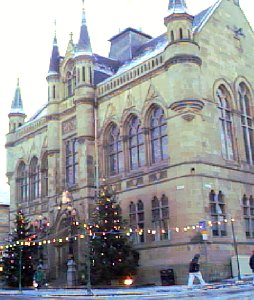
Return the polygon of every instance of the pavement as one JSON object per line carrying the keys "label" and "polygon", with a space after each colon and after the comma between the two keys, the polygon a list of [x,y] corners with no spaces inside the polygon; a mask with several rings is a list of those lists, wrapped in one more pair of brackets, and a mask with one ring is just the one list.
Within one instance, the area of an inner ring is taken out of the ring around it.
{"label": "pavement", "polygon": [[168,299],[183,299],[187,297],[198,299],[203,297],[212,298],[221,295],[233,294],[250,292],[254,294],[254,287],[252,284],[252,280],[250,279],[240,280],[233,279],[215,283],[202,287],[199,285],[194,285],[192,289],[190,289],[185,285],[163,286],[135,287],[108,288],[98,289],[99,288],[92,289],[92,296],[86,288],[87,287],[67,288],[42,288],[40,289],[28,288],[20,290],[16,289],[4,288],[0,289],[0,295],[6,295],[10,296],[21,295],[29,297],[39,297],[43,298],[58,297],[68,297],[72,299],[77,298],[77,300],[82,297],[88,299],[111,299],[113,298],[126,299],[130,297],[134,299],[138,299],[148,297],[155,297],[158,299],[162,299],[166,297]]}

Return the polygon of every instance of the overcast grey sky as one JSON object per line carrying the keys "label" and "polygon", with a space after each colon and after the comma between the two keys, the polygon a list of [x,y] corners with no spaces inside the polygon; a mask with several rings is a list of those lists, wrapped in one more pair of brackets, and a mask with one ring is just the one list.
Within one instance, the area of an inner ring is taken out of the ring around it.
{"label": "overcast grey sky", "polygon": [[[19,76],[24,109],[29,118],[47,101],[47,85],[46,80],[54,33],[54,20],[56,19],[56,31],[61,55],[65,54],[70,32],[73,32],[74,43],[78,39],[81,20],[82,0],[9,0],[1,2],[0,17],[1,39],[0,53],[1,65],[0,80],[1,84],[0,93],[1,108],[0,113],[1,118],[0,137],[0,162],[2,167],[0,173],[0,203],[8,201],[8,188],[5,175],[6,169],[5,148],[5,135],[8,129],[8,115],[16,86],[17,79]],[[85,0],[87,20],[93,51],[95,53],[107,56],[109,49],[108,39],[124,28],[131,26],[155,37],[165,31],[164,18],[167,14],[167,8],[169,0]],[[186,0],[190,14],[195,14],[215,3],[217,0]],[[254,28],[254,0],[240,0],[240,4],[250,23]]]}

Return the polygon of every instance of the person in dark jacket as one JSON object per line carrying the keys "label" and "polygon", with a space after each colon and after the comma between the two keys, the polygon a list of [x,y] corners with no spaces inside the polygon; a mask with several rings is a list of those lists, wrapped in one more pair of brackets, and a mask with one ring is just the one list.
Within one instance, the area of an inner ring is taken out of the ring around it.
{"label": "person in dark jacket", "polygon": [[[249,265],[252,270],[252,271],[254,275],[254,251],[253,249],[252,254],[249,260]],[[254,277],[253,275],[253,280],[252,284],[254,285]]]}
{"label": "person in dark jacket", "polygon": [[188,288],[192,288],[195,277],[198,278],[202,286],[205,286],[206,284],[206,283],[203,279],[202,275],[200,271],[200,267],[199,262],[200,254],[195,254],[194,258],[191,261],[189,267],[189,273],[188,284]]}

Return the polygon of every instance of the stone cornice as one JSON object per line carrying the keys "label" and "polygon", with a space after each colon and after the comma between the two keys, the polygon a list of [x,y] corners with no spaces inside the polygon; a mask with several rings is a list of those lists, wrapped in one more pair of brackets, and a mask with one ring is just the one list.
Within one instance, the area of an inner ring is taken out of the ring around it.
{"label": "stone cornice", "polygon": [[46,117],[47,122],[48,121],[54,121],[54,120],[58,121],[60,118],[60,117],[59,113],[56,113],[48,115]]}
{"label": "stone cornice", "polygon": [[52,149],[47,151],[47,155],[51,157],[55,155],[55,154],[59,154],[60,153],[60,149]]}
{"label": "stone cornice", "polygon": [[200,57],[193,55],[185,54],[181,54],[183,55],[176,55],[170,58],[165,62],[165,66],[168,67],[169,67],[176,64],[190,63],[197,64],[199,66],[203,65],[202,64],[202,61]]}
{"label": "stone cornice", "polygon": [[169,106],[170,109],[181,115],[182,118],[187,121],[192,121],[195,117],[196,114],[200,112],[203,108],[204,107],[204,103],[200,100],[196,99],[185,99],[183,100],[177,101],[173,103]]}
{"label": "stone cornice", "polygon": [[94,102],[94,98],[92,97],[80,97],[76,99],[75,98],[74,102],[76,105],[83,104],[92,104],[93,106]]}
{"label": "stone cornice", "polygon": [[187,20],[191,22],[193,21],[194,17],[195,16],[190,15],[187,13],[175,13],[173,14],[172,14],[164,18],[164,24],[167,26],[169,22],[171,22],[175,20]]}

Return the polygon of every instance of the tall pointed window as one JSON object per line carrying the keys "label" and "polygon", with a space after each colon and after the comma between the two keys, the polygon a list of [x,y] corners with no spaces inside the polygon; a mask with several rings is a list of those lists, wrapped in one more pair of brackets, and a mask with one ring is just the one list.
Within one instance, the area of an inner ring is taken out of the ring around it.
{"label": "tall pointed window", "polygon": [[68,72],[67,75],[67,96],[69,97],[73,95],[73,90],[72,81],[72,77],[71,72]]}
{"label": "tall pointed window", "polygon": [[33,157],[30,163],[30,200],[32,200],[37,199],[40,195],[40,170],[38,162],[38,158],[34,157]]}
{"label": "tall pointed window", "polygon": [[168,198],[163,194],[160,200],[156,197],[155,196],[152,200],[152,228],[153,226],[152,236],[154,241],[157,241],[169,239],[170,235],[169,228],[169,207]]}
{"label": "tall pointed window", "polygon": [[222,154],[224,158],[230,160],[234,160],[233,142],[232,123],[232,118],[231,111],[229,103],[229,94],[223,85],[221,85],[217,91],[218,108],[220,113],[219,119],[220,123],[220,130],[221,140],[222,150]]}
{"label": "tall pointed window", "polygon": [[166,159],[168,158],[168,142],[167,127],[167,123],[164,114],[164,110],[157,106],[155,107],[154,107],[151,113],[150,120],[150,131],[151,145],[152,163],[156,163]]}
{"label": "tall pointed window", "polygon": [[78,143],[77,139],[73,139],[66,142],[66,183],[67,187],[70,187],[76,184],[77,183],[78,175]]}
{"label": "tall pointed window", "polygon": [[245,233],[247,238],[254,238],[254,200],[252,196],[248,197],[245,194],[242,199],[243,214],[245,225]]}
{"label": "tall pointed window", "polygon": [[118,127],[114,124],[110,127],[110,128],[107,141],[107,158],[109,171],[109,175],[114,175],[119,174],[122,170],[123,172],[123,158],[122,145],[122,141],[120,137],[120,132]]}
{"label": "tall pointed window", "polygon": [[21,162],[18,168],[17,175],[17,180],[16,178],[17,186],[17,198],[19,203],[26,202],[28,199],[28,176],[25,163],[23,162]]}
{"label": "tall pointed window", "polygon": [[254,150],[253,129],[253,125],[250,100],[250,95],[249,91],[247,87],[244,83],[241,83],[239,87],[239,97],[241,113],[241,124],[243,131],[244,143],[245,149],[246,159],[249,164],[254,164]]}
{"label": "tall pointed window", "polygon": [[46,155],[44,155],[42,159],[41,168],[41,192],[42,196],[48,196],[48,156]]}
{"label": "tall pointed window", "polygon": [[130,165],[130,169],[133,170],[145,165],[145,152],[144,135],[143,131],[141,127],[140,121],[137,116],[133,116],[130,121],[129,124],[129,151]]}
{"label": "tall pointed window", "polygon": [[145,241],[144,228],[144,205],[142,201],[140,200],[138,200],[137,204],[134,204],[132,201],[130,204],[129,209],[130,227],[132,232],[131,235],[131,239],[132,239],[134,243],[142,243]]}
{"label": "tall pointed window", "polygon": [[222,192],[220,190],[218,194],[216,194],[214,190],[211,190],[210,195],[209,193],[210,211],[212,223],[212,230],[213,236],[226,236],[227,234],[226,227],[226,223],[223,221],[226,219],[225,208],[224,196]]}

